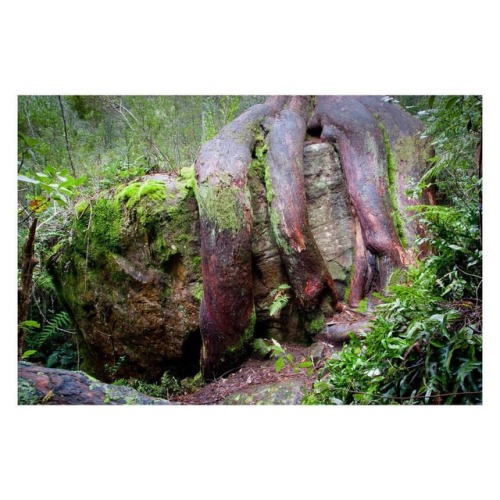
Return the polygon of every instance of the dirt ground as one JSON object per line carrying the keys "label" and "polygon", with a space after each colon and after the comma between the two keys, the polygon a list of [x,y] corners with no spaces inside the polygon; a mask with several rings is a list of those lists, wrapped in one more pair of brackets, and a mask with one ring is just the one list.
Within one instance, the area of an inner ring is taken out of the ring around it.
{"label": "dirt ground", "polygon": [[[275,372],[276,358],[264,359],[257,357],[252,357],[247,360],[239,367],[209,383],[197,390],[188,394],[172,397],[169,401],[190,405],[216,405],[229,395],[261,385],[283,382],[292,379],[301,379],[309,390],[318,376],[319,371],[323,368],[326,361],[334,352],[341,349],[341,344],[334,345],[321,341],[309,346],[285,343],[280,343],[286,352],[292,354],[295,364],[311,359],[311,353],[315,352],[314,370],[309,374],[307,368],[295,368],[287,362],[281,371]],[[335,316],[334,324],[340,324],[350,323],[364,317],[364,315],[346,309],[343,313]]]}

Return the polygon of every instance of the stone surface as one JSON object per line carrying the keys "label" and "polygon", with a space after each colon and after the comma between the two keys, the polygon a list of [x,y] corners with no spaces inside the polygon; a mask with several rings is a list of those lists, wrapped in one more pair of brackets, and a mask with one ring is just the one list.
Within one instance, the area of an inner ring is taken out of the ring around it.
{"label": "stone surface", "polygon": [[353,215],[339,158],[332,145],[327,143],[308,144],[304,149],[304,172],[309,221],[313,235],[334,279],[339,296],[343,296],[348,285],[353,261],[353,244],[355,236],[355,225]]}
{"label": "stone surface", "polygon": [[72,316],[81,338],[80,346],[84,369],[101,380],[129,377],[157,380],[167,369],[184,374],[197,373],[201,341],[198,325],[201,279],[199,253],[197,207],[194,197],[178,179],[157,175],[138,183],[143,186],[152,181],[156,183],[136,199],[122,195],[130,186],[108,193],[102,193],[96,202],[80,210],[75,219],[71,237],[63,248],[57,250],[50,260],[50,268],[61,296]]}
{"label": "stone surface", "polygon": [[223,405],[296,405],[300,403],[304,396],[305,382],[299,379],[293,379],[281,383],[260,385],[244,391],[232,394],[224,399],[221,403]]}
{"label": "stone surface", "polygon": [[66,370],[41,367],[27,362],[18,362],[18,405],[124,405],[158,405],[173,404],[163,399],[151,397],[140,393],[132,388],[124,386],[116,386],[103,383],[80,371],[76,372]]}

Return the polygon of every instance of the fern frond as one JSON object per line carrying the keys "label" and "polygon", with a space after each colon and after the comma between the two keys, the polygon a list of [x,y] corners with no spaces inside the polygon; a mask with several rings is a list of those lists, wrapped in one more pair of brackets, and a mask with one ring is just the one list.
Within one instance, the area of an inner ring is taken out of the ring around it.
{"label": "fern frond", "polygon": [[71,327],[71,320],[68,314],[64,311],[59,311],[61,312],[56,313],[54,317],[49,320],[42,330],[36,337],[33,342],[34,346],[39,348],[51,337],[60,329],[67,329]]}

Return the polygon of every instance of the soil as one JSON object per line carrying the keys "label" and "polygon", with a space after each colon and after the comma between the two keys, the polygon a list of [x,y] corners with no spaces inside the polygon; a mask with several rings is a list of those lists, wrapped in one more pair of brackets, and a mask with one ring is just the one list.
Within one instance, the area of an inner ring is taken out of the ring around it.
{"label": "soil", "polygon": [[[310,360],[312,351],[321,353],[320,358],[314,360],[314,368],[310,374],[308,368],[298,368],[286,363],[282,370],[276,373],[276,358],[263,359],[256,355],[252,356],[239,367],[196,390],[187,394],[171,397],[169,401],[187,405],[218,405],[229,395],[254,388],[261,385],[279,383],[293,379],[303,381],[305,388],[310,389],[324,365],[334,352],[341,350],[343,344],[331,344],[320,341],[309,346],[287,343],[280,343],[287,353],[293,354],[294,366],[303,361]],[[341,313],[336,315],[328,324],[340,324],[351,323],[367,317],[353,310],[346,309]]]}

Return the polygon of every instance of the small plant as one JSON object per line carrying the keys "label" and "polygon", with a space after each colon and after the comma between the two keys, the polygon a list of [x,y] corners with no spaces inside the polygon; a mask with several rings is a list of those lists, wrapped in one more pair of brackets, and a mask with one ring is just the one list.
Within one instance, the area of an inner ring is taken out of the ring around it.
{"label": "small plant", "polygon": [[275,368],[276,373],[279,373],[288,363],[292,368],[296,374],[301,369],[308,369],[307,373],[308,377],[314,370],[314,365],[311,359],[296,363],[292,354],[286,351],[284,347],[273,338],[270,342],[263,339],[256,339],[254,343],[254,349],[264,356],[269,356],[276,359]]}
{"label": "small plant", "polygon": [[274,298],[269,308],[269,312],[270,316],[274,316],[286,306],[290,300],[290,296],[288,291],[291,287],[287,284],[280,284],[277,288],[271,291],[270,296]]}
{"label": "small plant", "polygon": [[132,378],[130,379],[118,379],[112,384],[123,386],[129,386],[140,392],[149,396],[165,399],[169,399],[174,395],[183,392],[183,388],[177,379],[166,370],[158,383],[151,383]]}
{"label": "small plant", "polygon": [[118,360],[112,365],[106,363],[104,367],[106,372],[114,379],[116,376],[120,368],[126,360],[126,357],[127,356],[123,355],[118,358]]}

